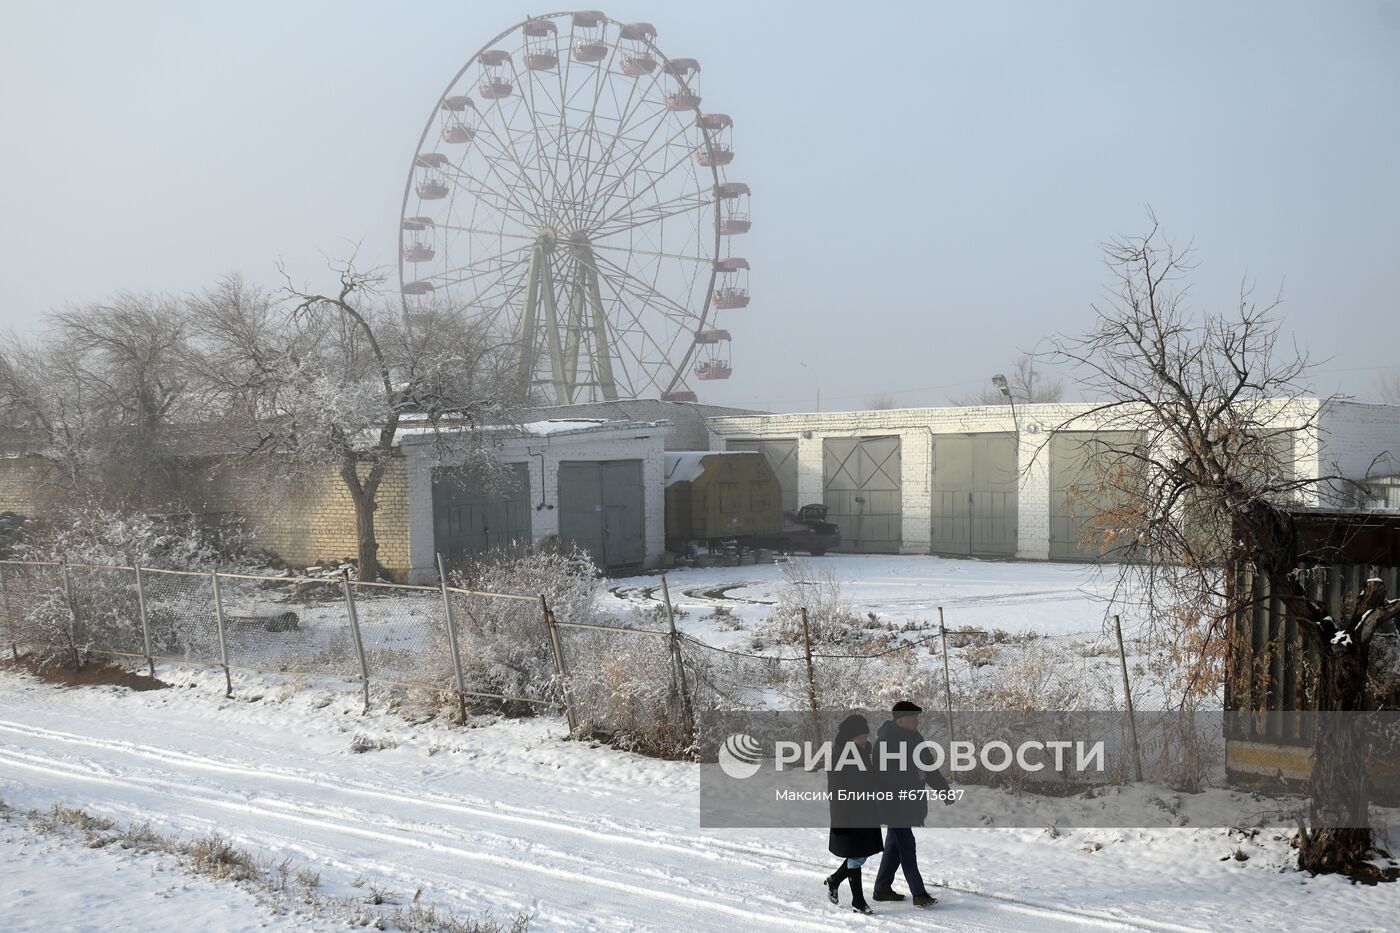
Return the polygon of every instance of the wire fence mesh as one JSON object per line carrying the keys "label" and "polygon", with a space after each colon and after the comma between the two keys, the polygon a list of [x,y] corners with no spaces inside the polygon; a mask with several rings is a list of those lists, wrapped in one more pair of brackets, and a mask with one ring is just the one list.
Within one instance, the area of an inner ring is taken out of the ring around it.
{"label": "wire fence mesh", "polygon": [[81,659],[97,656],[132,663],[174,662],[276,674],[334,678],[356,684],[370,703],[370,687],[413,688],[456,698],[461,710],[481,705],[516,713],[562,708],[576,733],[618,736],[636,746],[683,754],[714,718],[740,710],[888,709],[898,699],[919,698],[932,712],[1122,710],[1130,688],[1154,708],[1154,675],[1166,675],[1160,653],[1147,643],[1124,643],[1109,629],[1050,635],[929,626],[812,645],[802,609],[800,629],[767,651],[739,650],[708,644],[677,630],[668,598],[663,610],[637,613],[624,624],[602,624],[588,612],[558,617],[543,596],[521,593],[486,593],[445,585],[432,587],[360,582],[342,578],[308,578],[0,561],[0,639],[12,653]]}

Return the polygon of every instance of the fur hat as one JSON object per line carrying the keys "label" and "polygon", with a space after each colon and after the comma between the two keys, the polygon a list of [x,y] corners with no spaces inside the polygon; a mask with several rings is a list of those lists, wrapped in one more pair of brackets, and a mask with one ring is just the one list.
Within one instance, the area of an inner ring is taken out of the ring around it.
{"label": "fur hat", "polygon": [[906,701],[900,701],[895,703],[892,709],[893,718],[898,719],[910,715],[916,715],[923,712],[922,708],[912,702]]}

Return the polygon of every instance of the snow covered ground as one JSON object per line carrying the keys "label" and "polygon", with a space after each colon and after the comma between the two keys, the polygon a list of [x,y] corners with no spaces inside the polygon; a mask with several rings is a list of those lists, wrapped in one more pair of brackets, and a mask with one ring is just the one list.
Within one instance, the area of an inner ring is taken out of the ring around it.
{"label": "snow covered ground", "polygon": [[[247,677],[235,679],[237,700],[222,697],[222,674],[162,666],[171,689],[136,693],[117,688],[64,689],[0,670],[0,798],[19,811],[65,803],[126,823],[149,821],[157,831],[195,837],[216,829],[248,849],[287,858],[321,872],[327,891],[353,897],[362,878],[461,914],[533,912],[535,930],[1086,930],[1378,930],[1395,928],[1400,900],[1396,887],[1356,888],[1337,878],[1310,878],[1287,869],[1292,856],[1283,833],[1264,832],[1251,841],[1216,829],[1066,831],[979,829],[921,831],[921,861],[941,903],[926,913],[896,903],[865,919],[827,905],[819,881],[830,868],[824,830],[712,830],[697,826],[698,768],[565,740],[563,725],[554,719],[479,722],[464,730],[437,721],[413,725],[378,702],[375,713],[361,715],[352,689]],[[173,874],[140,857],[35,838],[13,820],[0,825],[0,888],[6,892],[5,929],[206,930],[316,927],[308,921],[272,917],[238,889]],[[355,755],[350,746],[355,735],[393,741],[394,746]],[[1237,846],[1249,860],[1230,858]]]}
{"label": "snow covered ground", "polygon": [[[236,886],[186,874],[169,858],[108,849],[93,849],[74,842],[37,833],[16,819],[0,824],[0,877],[5,899],[5,929],[15,931],[88,931],[189,929],[193,918],[198,918],[198,929],[233,933],[268,930],[270,920],[252,893]],[[336,929],[332,923],[301,916],[294,923],[299,930]]]}
{"label": "snow covered ground", "polygon": [[[979,561],[915,555],[896,556],[833,554],[819,558],[799,557],[815,573],[830,572],[857,614],[876,613],[882,621],[924,623],[937,628],[939,606],[943,607],[946,626],[1050,635],[1101,631],[1104,622],[1105,600],[1113,593],[1113,571],[1103,574],[1086,564]],[[678,624],[688,633],[711,644],[725,645],[735,640],[735,632],[715,623],[713,613],[720,607],[747,623],[765,619],[772,611],[785,580],[781,563],[748,566],[677,569],[667,573],[673,604],[686,612]],[[610,604],[617,610],[660,604],[660,576],[649,574],[614,580]]]}

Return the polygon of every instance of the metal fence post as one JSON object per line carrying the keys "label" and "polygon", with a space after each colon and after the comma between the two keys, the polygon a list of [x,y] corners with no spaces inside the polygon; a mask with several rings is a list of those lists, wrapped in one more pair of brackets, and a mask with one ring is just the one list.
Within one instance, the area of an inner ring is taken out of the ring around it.
{"label": "metal fence post", "polygon": [[370,704],[369,695],[369,677],[366,658],[359,625],[356,605],[349,576],[348,569],[342,569],[342,580],[345,603],[353,641],[356,652],[362,680],[362,690],[364,711],[368,712]]}
{"label": "metal fence post", "polygon": [[565,713],[571,735],[578,733],[578,725],[568,681],[568,670],[559,643],[554,616],[549,607],[545,596],[541,594],[539,598],[553,655],[556,673],[560,681]]}
{"label": "metal fence post", "polygon": [[437,553],[436,558],[450,650],[450,656],[454,672],[455,691],[457,695],[461,723],[465,726],[466,720],[465,685],[454,615],[452,609],[444,563],[441,553]]}
{"label": "metal fence post", "polygon": [[2,598],[5,612],[6,625],[10,639],[13,661],[18,662],[17,641],[15,626],[11,611],[10,598],[7,583],[4,564],[0,562],[0,598]]}
{"label": "metal fence post", "polygon": [[938,609],[940,623],[939,625],[942,661],[945,678],[945,708],[949,741],[954,740],[954,724],[949,661],[947,639],[947,631],[944,619],[944,611],[941,605]]}
{"label": "metal fence post", "polygon": [[678,683],[683,715],[688,738],[693,745],[696,738],[696,727],[693,708],[689,692],[674,614],[666,574],[661,575],[662,590],[666,608],[673,662]]}
{"label": "metal fence post", "polygon": [[75,670],[81,670],[82,665],[77,646],[77,608],[73,593],[70,569],[66,561],[61,564],[65,598],[70,612],[69,633],[70,646]]}
{"label": "metal fence post", "polygon": [[153,655],[147,605],[145,595],[142,568],[138,565],[134,565],[139,614],[142,631],[144,652],[148,663],[148,674],[154,678],[154,670]]}
{"label": "metal fence post", "polygon": [[220,652],[220,657],[226,680],[226,697],[232,697],[231,675],[229,666],[224,617],[218,573],[214,571],[211,575],[213,590],[213,595]]}
{"label": "metal fence post", "polygon": [[806,607],[802,607],[800,611],[803,639],[803,645],[807,683],[807,689],[812,722],[814,741],[820,743],[821,739],[821,733],[818,712],[819,705],[811,647],[808,613]]}
{"label": "metal fence post", "polygon": [[1131,694],[1130,683],[1119,615],[1115,614],[1114,619],[1115,634],[1120,658],[1120,666],[1127,710],[1129,719],[1131,739],[1135,765],[1135,775],[1138,782],[1143,780],[1141,755],[1135,719],[1135,714]]}

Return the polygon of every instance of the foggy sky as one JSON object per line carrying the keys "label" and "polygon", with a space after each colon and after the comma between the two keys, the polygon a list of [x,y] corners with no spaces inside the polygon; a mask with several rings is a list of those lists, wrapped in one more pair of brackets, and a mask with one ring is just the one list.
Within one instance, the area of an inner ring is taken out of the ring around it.
{"label": "foggy sky", "polygon": [[[976,389],[1051,331],[1083,331],[1107,280],[1098,247],[1105,238],[1143,231],[1149,203],[1172,238],[1196,246],[1195,306],[1228,309],[1247,277],[1266,298],[1282,287],[1286,325],[1323,365],[1318,390],[1364,394],[1383,367],[1395,365],[1400,313],[1391,280],[1400,258],[1400,3],[1072,3],[764,4],[617,2],[603,9],[617,20],[652,20],[665,55],[699,58],[705,109],[734,116],[736,158],[728,177],[751,185],[754,226],[741,251],[753,264],[751,307],[729,314],[735,377],[699,386],[705,402],[811,411],[819,382],[823,409],[858,408],[888,392],[902,405],[938,404]],[[0,328],[32,329],[48,308],[98,301],[119,290],[189,292],[230,271],[276,286],[279,257],[301,282],[328,283],[324,256],[343,256],[358,242],[361,262],[392,264],[405,175],[422,125],[448,80],[486,40],[539,8],[508,2],[68,3],[4,1],[0,64]]]}

